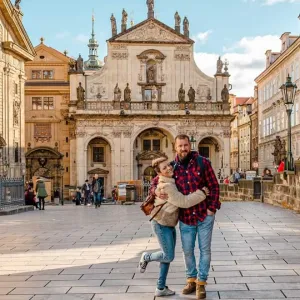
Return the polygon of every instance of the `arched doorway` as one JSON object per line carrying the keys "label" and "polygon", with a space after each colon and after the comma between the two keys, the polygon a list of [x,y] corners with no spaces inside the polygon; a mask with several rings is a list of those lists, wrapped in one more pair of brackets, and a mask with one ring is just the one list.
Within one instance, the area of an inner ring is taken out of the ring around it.
{"label": "arched doorway", "polygon": [[224,168],[223,163],[223,157],[221,154],[221,147],[218,141],[213,137],[205,137],[205,138],[201,140],[198,146],[198,150],[200,155],[207,158],[211,161],[212,166],[216,173],[220,172],[220,169]]}
{"label": "arched doorway", "polygon": [[92,178],[97,173],[99,177],[102,180],[104,189],[104,197],[109,197],[112,189],[111,176],[110,177],[111,171],[111,147],[108,141],[101,137],[95,137],[88,143],[87,148],[87,169],[86,180],[87,178],[91,184]]}
{"label": "arched doorway", "polygon": [[26,181],[32,180],[32,178],[38,176],[43,177],[51,181],[51,192],[52,194],[55,190],[59,190],[61,194],[63,191],[63,178],[64,168],[62,160],[63,156],[58,150],[48,147],[39,147],[30,150],[25,154],[26,162]]}
{"label": "arched doorway", "polygon": [[144,176],[144,181],[148,181],[151,182],[151,181],[155,176],[156,178],[157,173],[156,172],[153,168],[153,167],[150,166],[148,167],[144,170],[143,178]]}
{"label": "arched doorway", "polygon": [[140,133],[135,140],[133,147],[134,149],[133,153],[134,157],[134,178],[138,180],[147,181],[151,178],[156,174],[151,166],[152,160],[161,157],[166,157],[171,160],[174,156],[174,139],[172,135],[164,129],[156,128],[149,128]]}

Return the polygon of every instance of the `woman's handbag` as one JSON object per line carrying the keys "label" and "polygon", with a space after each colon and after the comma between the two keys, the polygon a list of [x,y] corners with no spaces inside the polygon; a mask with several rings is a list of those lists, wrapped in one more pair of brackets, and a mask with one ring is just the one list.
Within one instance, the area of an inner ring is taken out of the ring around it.
{"label": "woman's handbag", "polygon": [[147,196],[146,200],[142,203],[140,207],[142,211],[143,211],[146,216],[150,215],[154,208],[155,195],[151,194]]}

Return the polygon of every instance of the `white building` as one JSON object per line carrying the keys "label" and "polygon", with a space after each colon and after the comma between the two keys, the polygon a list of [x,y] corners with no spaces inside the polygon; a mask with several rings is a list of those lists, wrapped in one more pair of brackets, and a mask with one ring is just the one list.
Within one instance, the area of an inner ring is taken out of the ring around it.
{"label": "white building", "polygon": [[[270,50],[266,51],[266,68],[255,80],[258,87],[259,111],[258,115],[259,125],[259,167],[260,173],[266,166],[274,171],[278,162],[274,162],[274,156],[273,156],[275,140],[278,135],[280,139],[283,147],[287,150],[284,145],[287,145],[287,115],[285,106],[282,100],[282,94],[279,88],[286,82],[288,74],[290,75],[294,84],[295,82],[299,88],[300,84],[300,40],[299,36],[291,36],[289,32],[282,34],[281,39],[282,46],[280,53],[275,53]],[[299,108],[300,102],[299,89],[298,89],[295,100],[292,116],[292,151],[294,159],[300,158],[300,128],[299,124],[300,118],[300,113]]]}
{"label": "white building", "polygon": [[22,23],[22,14],[19,5],[16,7],[12,5],[10,0],[0,0],[0,176],[15,177],[21,177],[25,171],[25,166],[24,151],[25,145],[24,94],[25,71],[24,62],[34,59],[35,51],[25,30]]}
{"label": "white building", "polygon": [[[202,155],[209,157],[217,173],[230,174],[230,122],[231,118],[228,101],[229,75],[220,58],[217,63],[217,71],[214,77],[207,76],[196,65],[194,59],[194,41],[189,38],[188,19],[184,19],[184,29],[182,34],[177,18],[174,30],[154,18],[154,12],[148,7],[148,19],[127,29],[126,20],[126,12],[123,11],[122,31],[117,35],[114,18],[112,15],[112,37],[107,42],[107,56],[104,60],[105,64],[102,68],[97,56],[98,43],[95,39],[94,28],[90,42],[90,58],[84,65],[86,69],[82,69],[83,64],[80,58],[70,72],[70,101],[69,117],[74,126],[74,135],[71,141],[71,184],[81,185],[87,177],[97,173],[104,179],[106,196],[110,194],[111,187],[120,181],[133,180],[149,180],[155,175],[151,165],[151,160],[162,155],[167,155],[171,160],[174,156],[174,138],[181,133],[195,137],[198,149]],[[81,100],[80,83],[85,88],[85,100]],[[127,83],[131,93],[126,93]]]}

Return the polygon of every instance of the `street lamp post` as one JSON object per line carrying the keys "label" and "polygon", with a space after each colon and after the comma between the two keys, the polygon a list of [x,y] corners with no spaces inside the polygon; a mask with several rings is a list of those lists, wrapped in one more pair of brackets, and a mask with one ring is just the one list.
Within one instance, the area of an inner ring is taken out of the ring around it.
{"label": "street lamp post", "polygon": [[291,78],[288,74],[286,83],[284,84],[280,87],[282,94],[284,103],[286,107],[286,110],[288,118],[288,150],[287,157],[285,163],[285,170],[288,171],[294,171],[294,166],[292,153],[291,134],[291,116],[293,108],[295,97],[297,87],[295,83],[294,85],[291,80]]}
{"label": "street lamp post", "polygon": [[250,166],[249,170],[252,170],[252,122],[251,118],[252,110],[252,104],[247,104],[246,111],[249,117],[249,126],[250,124],[249,129],[250,131],[249,136],[249,140],[250,154],[249,152],[250,158],[249,157],[250,162]]}
{"label": "street lamp post", "polygon": [[195,151],[196,149],[196,138],[195,140],[194,136],[191,136],[190,140],[191,146],[191,150]]}

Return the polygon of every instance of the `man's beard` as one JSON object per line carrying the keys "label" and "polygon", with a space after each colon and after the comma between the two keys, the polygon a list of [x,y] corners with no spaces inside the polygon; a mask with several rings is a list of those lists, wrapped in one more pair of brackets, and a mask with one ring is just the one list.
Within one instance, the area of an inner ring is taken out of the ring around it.
{"label": "man's beard", "polygon": [[189,152],[190,151],[183,151],[179,153],[179,157],[180,159],[184,159],[188,156]]}

